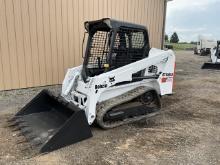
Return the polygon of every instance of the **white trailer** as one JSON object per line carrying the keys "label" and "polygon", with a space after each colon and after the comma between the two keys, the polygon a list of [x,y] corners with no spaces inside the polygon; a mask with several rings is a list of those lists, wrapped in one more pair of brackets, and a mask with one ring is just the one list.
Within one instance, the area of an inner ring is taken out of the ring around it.
{"label": "white trailer", "polygon": [[199,36],[197,44],[194,50],[194,54],[204,55],[208,55],[211,54],[211,48],[212,50],[215,46],[216,48],[216,42],[218,42],[214,39],[208,37],[200,36]]}

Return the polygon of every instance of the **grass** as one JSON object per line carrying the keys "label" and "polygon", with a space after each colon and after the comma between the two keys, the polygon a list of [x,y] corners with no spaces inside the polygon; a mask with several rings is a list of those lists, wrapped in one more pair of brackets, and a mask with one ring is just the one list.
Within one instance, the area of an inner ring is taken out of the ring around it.
{"label": "grass", "polygon": [[173,49],[178,51],[183,50],[193,50],[193,48],[197,45],[186,43],[176,43],[178,44],[172,43],[165,43],[168,44],[173,45]]}

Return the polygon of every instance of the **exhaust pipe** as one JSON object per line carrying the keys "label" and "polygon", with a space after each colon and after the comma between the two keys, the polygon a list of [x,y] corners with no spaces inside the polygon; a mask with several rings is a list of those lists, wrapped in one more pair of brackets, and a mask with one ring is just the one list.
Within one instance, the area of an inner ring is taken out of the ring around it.
{"label": "exhaust pipe", "polygon": [[43,90],[16,114],[12,120],[10,121],[13,126],[20,130],[21,133],[30,143],[33,148],[37,149],[37,152],[42,153],[46,153],[63,147],[69,145],[73,144],[92,137],[92,133],[86,117],[85,112],[73,104],[66,101],[59,97],[56,97],[47,90]]}

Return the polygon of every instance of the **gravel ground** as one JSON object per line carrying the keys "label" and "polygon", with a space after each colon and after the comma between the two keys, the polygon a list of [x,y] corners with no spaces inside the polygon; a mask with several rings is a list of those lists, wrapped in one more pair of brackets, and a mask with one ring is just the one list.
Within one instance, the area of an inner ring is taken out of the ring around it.
{"label": "gravel ground", "polygon": [[[195,56],[190,52],[177,52],[177,61],[176,78],[174,95],[162,98],[163,110],[162,114],[148,121],[143,121],[133,124],[123,126],[110,130],[104,131],[98,128],[92,127],[94,137],[87,140],[44,155],[32,156],[30,150],[22,150],[23,144],[16,144],[18,139],[9,129],[5,127],[6,121],[11,116],[31,98],[39,92],[42,88],[34,88],[26,90],[9,91],[0,93],[0,164],[46,164],[50,165],[63,164],[98,164],[102,165],[117,164],[206,164],[220,164],[220,92],[220,75],[220,71],[201,70],[200,68],[204,61],[208,61],[208,57]],[[56,94],[60,91],[60,86],[51,87]]]}

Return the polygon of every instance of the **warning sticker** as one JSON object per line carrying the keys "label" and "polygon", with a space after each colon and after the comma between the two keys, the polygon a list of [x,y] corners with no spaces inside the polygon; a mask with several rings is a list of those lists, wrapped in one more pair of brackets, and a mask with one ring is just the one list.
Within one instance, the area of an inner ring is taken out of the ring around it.
{"label": "warning sticker", "polygon": [[173,78],[174,74],[172,73],[163,73],[163,77],[161,78],[161,82],[164,83],[169,82],[173,82]]}

